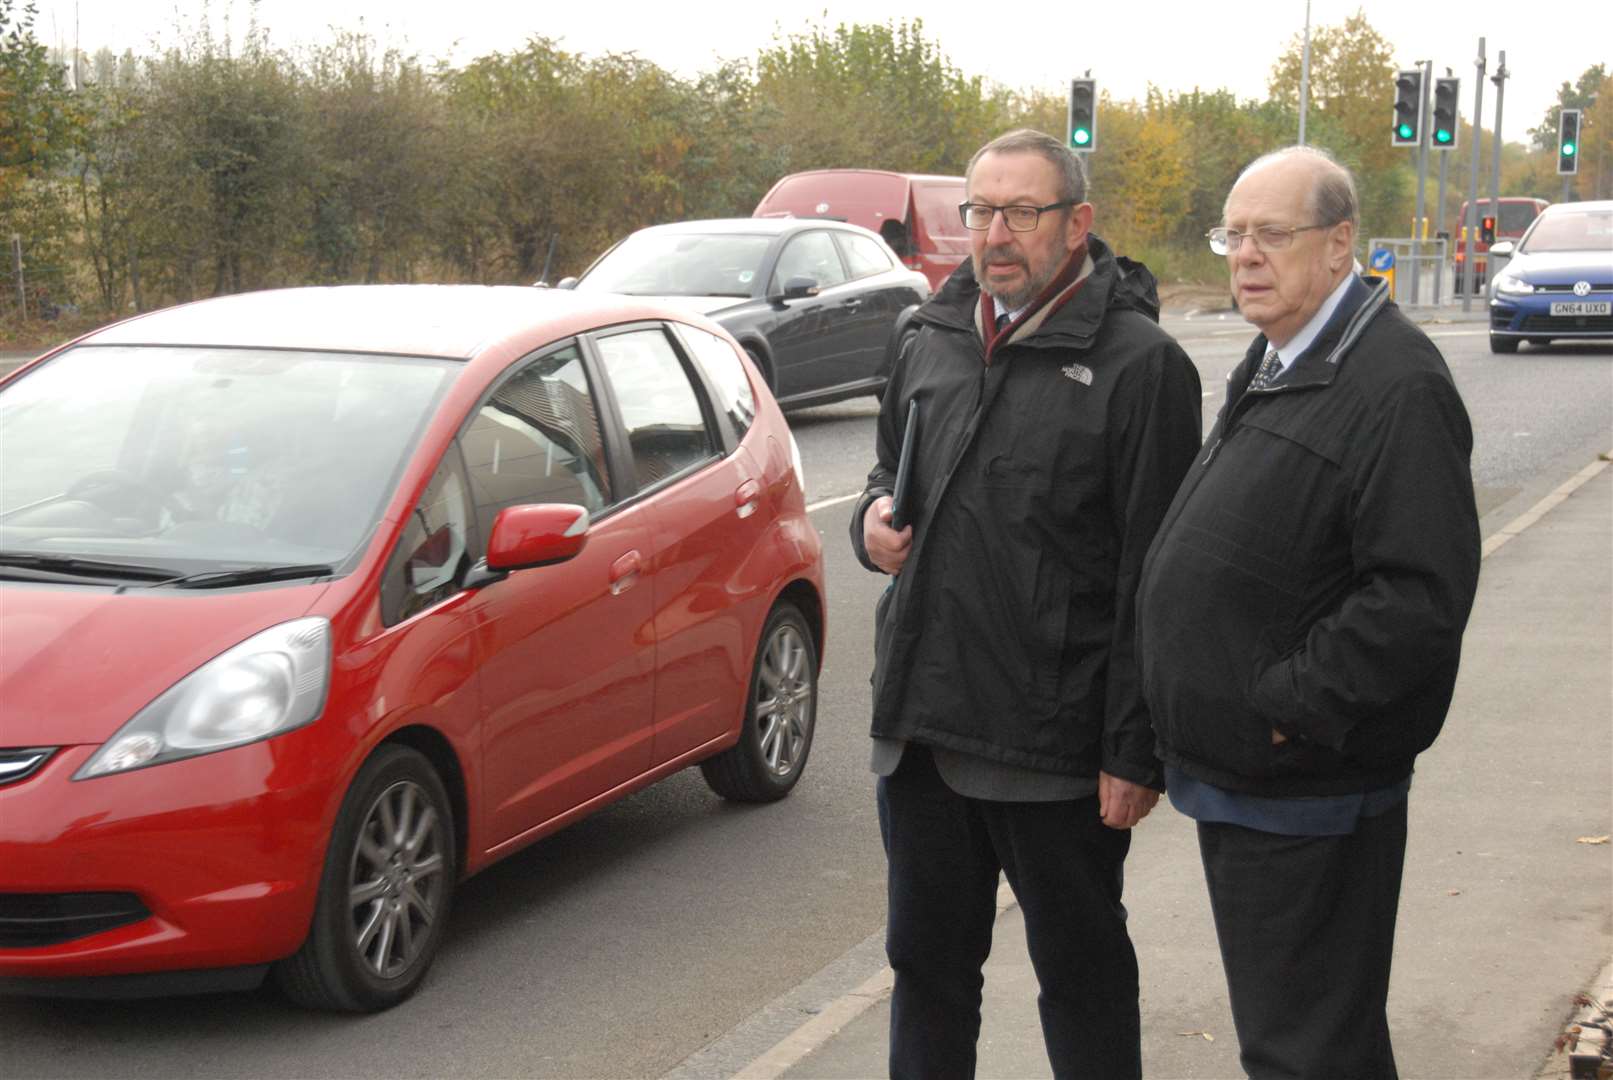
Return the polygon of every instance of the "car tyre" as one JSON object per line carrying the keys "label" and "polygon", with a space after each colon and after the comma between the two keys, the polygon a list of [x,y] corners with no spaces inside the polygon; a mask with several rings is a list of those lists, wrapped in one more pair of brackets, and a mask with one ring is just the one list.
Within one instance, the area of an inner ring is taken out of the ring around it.
{"label": "car tyre", "polygon": [[744,350],[752,363],[760,373],[770,393],[777,393],[775,378],[770,365],[758,350],[749,345],[745,345]]}
{"label": "car tyre", "polygon": [[1491,352],[1498,354],[1511,354],[1516,353],[1519,347],[1519,339],[1491,334],[1489,339]]}
{"label": "car tyre", "polygon": [[329,842],[310,933],[299,951],[275,966],[276,981],[289,998],[304,1007],[353,1012],[371,1012],[389,1008],[408,998],[421,984],[444,935],[457,874],[452,808],[442,781],[425,757],[411,748],[394,744],[380,747],[359,771],[344,799]]}
{"label": "car tyre", "polygon": [[743,726],[737,744],[700,764],[707,785],[720,797],[741,802],[771,802],[786,796],[794,787],[806,766],[814,735],[818,677],[817,653],[812,635],[800,610],[788,601],[780,601],[769,614],[760,637],[750,679]]}

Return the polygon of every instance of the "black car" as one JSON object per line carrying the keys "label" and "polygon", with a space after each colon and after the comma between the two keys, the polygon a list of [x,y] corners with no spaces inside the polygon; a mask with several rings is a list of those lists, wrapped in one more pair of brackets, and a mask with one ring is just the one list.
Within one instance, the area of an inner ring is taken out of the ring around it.
{"label": "black car", "polygon": [[738,218],[688,222],[649,227],[629,235],[600,256],[579,278],[562,280],[558,287],[659,298],[688,306],[722,324],[748,351],[782,407],[796,407],[883,392],[893,359],[916,328],[910,325],[913,312],[930,295],[925,275],[904,268],[880,236],[859,226],[827,220]]}

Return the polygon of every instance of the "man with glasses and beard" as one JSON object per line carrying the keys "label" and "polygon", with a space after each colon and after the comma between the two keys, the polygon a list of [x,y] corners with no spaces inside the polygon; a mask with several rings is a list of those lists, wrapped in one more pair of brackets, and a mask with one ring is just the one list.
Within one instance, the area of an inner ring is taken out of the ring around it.
{"label": "man with glasses and beard", "polygon": [[[1005,874],[1023,910],[1046,1047],[1056,1076],[1140,1076],[1138,972],[1120,894],[1130,829],[1153,808],[1163,783],[1135,668],[1132,599],[1145,550],[1200,442],[1200,386],[1196,369],[1159,325],[1155,280],[1143,266],[1115,255],[1095,234],[1081,160],[1056,139],[1018,130],[986,144],[970,162],[961,217],[972,234],[972,256],[917,313],[918,336],[894,366],[877,427],[877,463],[852,518],[851,541],[864,566],[893,576],[877,607],[872,730],[879,816],[888,862],[888,956],[895,972],[889,1065],[892,1077],[968,1077],[974,1072],[984,960],[989,952],[999,871]],[[910,406],[919,405],[901,529],[892,528],[892,497]]]}
{"label": "man with glasses and beard", "polygon": [[1414,757],[1435,740],[1451,700],[1463,632],[1476,589],[1481,546],[1469,462],[1473,436],[1461,399],[1436,345],[1388,300],[1386,284],[1352,270],[1358,210],[1350,173],[1320,150],[1293,147],[1254,161],[1236,181],[1208,243],[1226,259],[1241,313],[1261,331],[1228,381],[1226,399],[1206,449],[1185,479],[1147,558],[1137,598],[1139,662],[1174,806],[1195,820],[1244,1069],[1252,1077],[1390,1079],[1397,1075],[1385,1012]]}

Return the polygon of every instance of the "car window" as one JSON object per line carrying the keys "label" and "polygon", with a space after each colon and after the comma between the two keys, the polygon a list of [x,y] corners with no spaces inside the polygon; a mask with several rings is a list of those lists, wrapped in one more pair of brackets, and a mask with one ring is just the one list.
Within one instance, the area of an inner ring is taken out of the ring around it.
{"label": "car window", "polygon": [[484,544],[499,511],[510,506],[535,503],[570,503],[597,512],[613,502],[596,405],[577,346],[572,344],[528,364],[507,379],[473,417],[461,438],[479,532]]}
{"label": "car window", "polygon": [[775,268],[769,289],[770,293],[780,293],[791,278],[804,277],[813,279],[820,289],[843,283],[847,278],[832,239],[826,230],[813,230],[794,237],[787,242]]}
{"label": "car window", "polygon": [[390,560],[381,587],[382,618],[387,625],[394,625],[458,593],[469,565],[469,528],[471,513],[459,452],[451,446],[411,515]]}
{"label": "car window", "polygon": [[853,233],[836,233],[836,239],[840,246],[852,280],[892,270],[891,259],[879,242],[867,236]]}
{"label": "car window", "polygon": [[1599,251],[1605,253],[1613,249],[1613,211],[1593,212],[1565,211],[1556,213],[1548,212],[1542,216],[1525,242],[1522,250],[1530,253],[1556,251]]}
{"label": "car window", "polygon": [[650,488],[713,456],[717,445],[707,424],[696,389],[666,334],[659,327],[614,334],[597,339],[603,370],[612,387],[622,415],[640,488]]}
{"label": "car window", "polygon": [[685,325],[678,327],[695,359],[716,391],[718,398],[715,403],[717,410],[732,431],[736,442],[746,434],[755,418],[755,402],[751,386],[736,347],[727,340],[699,329]]}

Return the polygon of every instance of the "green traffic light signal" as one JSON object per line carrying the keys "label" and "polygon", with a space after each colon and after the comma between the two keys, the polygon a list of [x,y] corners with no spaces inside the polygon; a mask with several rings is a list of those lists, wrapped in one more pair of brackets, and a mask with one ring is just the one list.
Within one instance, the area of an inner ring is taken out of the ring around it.
{"label": "green traffic light signal", "polygon": [[1574,143],[1570,142],[1565,142],[1562,147],[1562,155],[1572,157],[1576,152],[1576,148]]}
{"label": "green traffic light signal", "polygon": [[1072,133],[1071,142],[1077,146],[1085,146],[1091,141],[1091,135],[1089,131],[1085,129],[1077,129]]}
{"label": "green traffic light signal", "polygon": [[1411,139],[1415,133],[1413,127],[1408,123],[1401,123],[1398,128],[1399,136],[1403,139]]}
{"label": "green traffic light signal", "polygon": [[1446,130],[1437,130],[1435,134],[1436,141],[1440,143],[1449,143],[1452,139],[1452,135],[1450,131]]}

